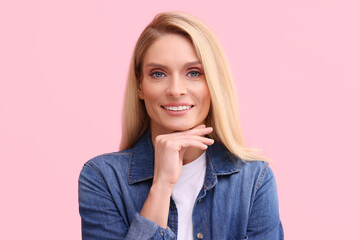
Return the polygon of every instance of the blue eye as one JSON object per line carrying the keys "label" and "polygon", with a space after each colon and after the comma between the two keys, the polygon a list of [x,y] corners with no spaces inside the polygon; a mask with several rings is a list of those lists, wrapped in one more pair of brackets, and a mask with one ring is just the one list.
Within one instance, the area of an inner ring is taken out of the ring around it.
{"label": "blue eye", "polygon": [[202,73],[198,71],[190,71],[188,74],[188,76],[193,77],[197,77],[201,75]]}
{"label": "blue eye", "polygon": [[161,78],[165,76],[165,74],[161,72],[154,72],[149,75],[152,76],[155,78]]}

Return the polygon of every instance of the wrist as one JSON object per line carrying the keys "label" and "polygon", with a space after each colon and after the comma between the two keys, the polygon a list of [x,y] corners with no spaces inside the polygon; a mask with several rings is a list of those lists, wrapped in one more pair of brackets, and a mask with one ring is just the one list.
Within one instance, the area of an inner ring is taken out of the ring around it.
{"label": "wrist", "polygon": [[163,182],[153,181],[153,183],[151,187],[150,192],[153,194],[160,194],[160,195],[165,197],[166,196],[170,197],[173,189],[174,188],[174,184],[165,183]]}
{"label": "wrist", "polygon": [[166,184],[158,183],[154,181],[152,186],[151,186],[149,194],[140,213],[140,215],[156,223],[161,227],[166,228],[167,226],[169,210],[171,193],[172,193],[172,187]]}

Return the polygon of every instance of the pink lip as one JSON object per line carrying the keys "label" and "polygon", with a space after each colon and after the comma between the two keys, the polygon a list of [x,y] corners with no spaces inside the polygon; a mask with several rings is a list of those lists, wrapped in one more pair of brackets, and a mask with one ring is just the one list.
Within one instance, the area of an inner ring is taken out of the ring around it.
{"label": "pink lip", "polygon": [[[189,112],[189,111],[193,109],[194,105],[186,103],[169,103],[171,104],[161,105],[161,107],[168,115],[173,116],[180,116],[184,115]],[[175,107],[177,106],[191,106],[191,108],[180,111],[171,111],[166,109],[165,107]]]}
{"label": "pink lip", "polygon": [[175,103],[171,103],[163,105],[160,106],[164,107],[170,107],[185,106],[193,106],[192,104],[177,102]]}

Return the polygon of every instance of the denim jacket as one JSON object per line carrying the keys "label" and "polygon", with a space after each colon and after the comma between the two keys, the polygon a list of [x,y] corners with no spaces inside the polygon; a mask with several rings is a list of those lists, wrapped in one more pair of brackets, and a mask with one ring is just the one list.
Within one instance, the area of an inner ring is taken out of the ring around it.
{"label": "denim jacket", "polygon": [[[132,148],[119,152],[102,155],[94,158],[85,163],[79,178],[79,208],[82,225],[82,237],[87,240],[94,239],[104,240],[111,239],[176,239],[177,233],[177,209],[174,201],[170,199],[168,226],[165,230],[154,222],[139,215],[144,203],[147,198],[152,183],[154,164],[154,152],[149,129]],[[279,240],[284,238],[282,226],[279,215],[277,192],[274,176],[267,163],[259,161],[244,162],[234,156],[219,143],[215,143],[206,150],[207,165],[204,185],[199,193],[193,209],[193,239],[213,239],[218,240],[229,239],[233,240],[252,239]]]}

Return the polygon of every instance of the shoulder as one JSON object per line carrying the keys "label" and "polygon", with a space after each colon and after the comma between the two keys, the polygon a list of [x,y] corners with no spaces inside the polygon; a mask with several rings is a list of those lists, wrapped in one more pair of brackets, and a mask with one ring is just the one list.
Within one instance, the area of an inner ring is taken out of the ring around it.
{"label": "shoulder", "polygon": [[117,152],[107,153],[99,155],[87,161],[84,165],[95,165],[101,167],[107,166],[110,165],[110,166],[115,164],[122,163],[128,161],[131,155],[132,151],[132,149],[128,149],[121,151]]}
{"label": "shoulder", "polygon": [[238,161],[242,161],[242,163],[239,168],[239,172],[243,172],[244,173],[261,177],[262,176],[266,174],[266,173],[270,168],[269,163],[264,161],[244,161],[240,160]]}
{"label": "shoulder", "polygon": [[275,182],[273,173],[268,162],[262,161],[244,161],[239,158],[233,158],[236,167],[231,169],[232,171],[228,172],[227,177],[223,179],[218,175],[219,180],[224,182],[225,184],[235,188],[236,189],[242,189],[242,193],[246,192],[254,197],[257,192],[267,183],[271,182]]}
{"label": "shoulder", "polygon": [[127,175],[130,158],[132,153],[132,149],[127,149],[122,151],[103,154],[97,156],[85,162],[81,171],[80,175],[88,175],[96,176],[104,180],[109,177],[116,176]]}
{"label": "shoulder", "polygon": [[249,183],[250,182],[254,185],[256,192],[264,183],[264,182],[274,178],[274,176],[270,166],[268,162],[260,161],[246,161],[241,167],[239,173],[245,177]]}

